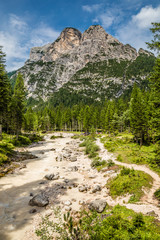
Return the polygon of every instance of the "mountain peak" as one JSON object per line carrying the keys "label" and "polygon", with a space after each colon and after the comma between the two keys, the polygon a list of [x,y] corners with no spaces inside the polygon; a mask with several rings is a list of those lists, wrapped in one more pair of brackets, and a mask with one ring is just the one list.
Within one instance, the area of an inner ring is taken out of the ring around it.
{"label": "mountain peak", "polygon": [[[82,35],[80,31],[76,29],[71,27],[68,27],[64,29],[61,33],[59,39],[61,47],[67,50],[67,49],[69,50],[78,45],[79,45]],[[57,40],[56,42],[58,42]]]}
{"label": "mountain peak", "polygon": [[[93,82],[98,81],[97,84],[102,83],[101,87],[107,89],[108,84],[112,86],[117,82],[120,86],[123,81],[127,66],[134,62],[140,54],[145,58],[149,53],[141,49],[137,52],[133,47],[128,44],[124,45],[104,30],[102,26],[98,25],[92,25],[82,34],[80,31],[74,28],[70,27],[65,28],[57,39],[53,43],[40,47],[31,48],[30,60],[27,61],[24,67],[19,70],[24,76],[26,85],[32,94],[37,95],[44,98],[44,99],[52,93],[56,91],[70,82],[70,88],[73,90],[80,91],[84,88],[81,86],[91,80],[90,85],[94,86]],[[130,80],[132,83],[132,79],[127,79]]]}
{"label": "mountain peak", "polygon": [[99,25],[91,25],[83,34],[83,39],[90,38],[102,38],[107,36],[107,34],[103,27]]}

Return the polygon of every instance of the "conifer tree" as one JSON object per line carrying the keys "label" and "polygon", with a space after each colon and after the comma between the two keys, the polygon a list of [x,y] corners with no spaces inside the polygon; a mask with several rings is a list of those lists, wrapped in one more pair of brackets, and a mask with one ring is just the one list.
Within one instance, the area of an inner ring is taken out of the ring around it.
{"label": "conifer tree", "polygon": [[152,25],[153,27],[149,29],[152,31],[152,32],[154,36],[154,40],[151,41],[151,43],[146,42],[148,43],[146,43],[150,49],[154,50],[158,52],[159,55],[160,51],[160,23],[152,23]]}
{"label": "conifer tree", "polygon": [[87,104],[84,111],[83,126],[85,131],[88,132],[91,126],[91,113],[90,108]]}
{"label": "conifer tree", "polygon": [[160,135],[160,58],[157,58],[153,73],[151,74],[150,79],[151,85],[150,104],[151,116],[150,125],[152,132],[153,135]]}
{"label": "conifer tree", "polygon": [[25,92],[24,81],[22,76],[19,72],[18,74],[15,85],[14,92],[12,100],[12,103],[14,111],[15,129],[17,137],[17,138],[21,131],[23,119],[24,119],[24,112],[25,96]]}
{"label": "conifer tree", "polygon": [[2,48],[0,45],[0,139],[2,139],[2,126],[7,115],[8,107],[10,96],[10,89],[11,89],[6,72],[5,71],[5,64],[4,66],[5,60],[5,55],[2,50]]}
{"label": "conifer tree", "polygon": [[147,136],[148,122],[148,117],[147,104],[145,100],[145,97],[142,97],[142,93],[140,89],[138,88],[136,84],[135,84],[132,91],[130,105],[129,110],[130,118],[130,122],[132,133],[133,133],[137,143],[140,142],[140,145],[142,145],[145,139],[145,136]]}
{"label": "conifer tree", "polygon": [[151,90],[150,99],[151,118],[150,125],[153,136],[154,135],[160,136],[160,23],[152,23],[153,27],[153,28],[150,29],[152,32],[154,36],[154,41],[153,39],[151,43],[147,43],[148,47],[157,51],[159,54],[157,57],[153,71],[150,75],[150,77],[149,79],[151,84],[150,86]]}

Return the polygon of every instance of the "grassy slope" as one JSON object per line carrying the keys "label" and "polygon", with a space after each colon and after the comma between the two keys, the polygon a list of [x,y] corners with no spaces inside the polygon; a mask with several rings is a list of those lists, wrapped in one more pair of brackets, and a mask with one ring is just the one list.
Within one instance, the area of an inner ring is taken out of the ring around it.
{"label": "grassy slope", "polygon": [[110,189],[110,193],[113,198],[119,196],[127,194],[131,194],[132,195],[130,198],[129,202],[135,202],[139,201],[142,196],[143,196],[144,192],[142,191],[142,187],[149,188],[151,187],[151,182],[152,184],[153,180],[151,176],[141,171],[138,171],[133,169],[123,168],[120,173],[120,174],[115,177],[116,178],[110,179],[107,183],[107,187]]}
{"label": "grassy slope", "polygon": [[128,163],[141,164],[145,164],[153,170],[160,174],[160,168],[159,168],[154,164],[155,152],[156,146],[153,144],[148,145],[140,147],[138,144],[133,142],[132,139],[133,138],[132,134],[124,133],[123,133],[116,137],[115,136],[109,137],[107,134],[106,136],[102,138],[102,143],[103,141],[105,147],[108,151],[113,152],[116,154],[118,162],[119,161]]}

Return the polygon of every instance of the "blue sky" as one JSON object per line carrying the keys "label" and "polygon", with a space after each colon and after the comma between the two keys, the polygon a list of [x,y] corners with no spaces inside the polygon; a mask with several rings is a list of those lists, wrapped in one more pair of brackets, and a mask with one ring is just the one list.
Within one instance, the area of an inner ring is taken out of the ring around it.
{"label": "blue sky", "polygon": [[150,0],[122,0],[124,1],[116,0],[98,0],[72,0],[68,1],[62,0],[6,0],[0,0],[0,43],[3,47],[3,51],[7,54],[6,60],[7,70],[10,71],[17,69],[22,66],[29,57],[30,48],[36,46],[41,46],[54,41],[65,27],[74,27],[78,29],[82,32],[86,30],[91,25],[98,24],[102,25],[107,32],[112,35],[125,44],[128,43],[137,49],[141,47],[146,49],[145,41],[149,41],[152,39],[152,35],[149,29],[151,26],[151,22],[160,22],[160,2],[157,0],[148,1]]}

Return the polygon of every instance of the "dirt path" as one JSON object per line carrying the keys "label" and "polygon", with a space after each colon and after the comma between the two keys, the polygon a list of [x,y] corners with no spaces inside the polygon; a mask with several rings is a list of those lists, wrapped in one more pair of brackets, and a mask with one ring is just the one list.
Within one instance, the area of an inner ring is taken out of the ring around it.
{"label": "dirt path", "polygon": [[[50,140],[51,135],[47,135],[45,142],[29,147],[27,150],[39,157],[34,160],[28,160],[24,161],[27,167],[23,169],[16,170],[14,174],[9,174],[0,179],[0,240],[35,240],[40,239],[35,236],[35,230],[38,224],[41,220],[41,215],[52,215],[54,207],[59,206],[65,211],[70,208],[74,211],[76,211],[80,209],[83,203],[88,203],[93,200],[98,198],[107,200],[108,204],[113,206],[117,204],[123,205],[136,211],[145,213],[154,210],[160,221],[160,210],[155,205],[151,204],[153,192],[160,186],[159,178],[156,174],[144,166],[130,165],[125,164],[124,166],[133,167],[138,170],[144,171],[150,174],[155,179],[152,190],[147,195],[147,199],[144,199],[144,203],[139,204],[124,204],[128,201],[129,196],[118,198],[114,200],[109,196],[108,191],[105,186],[107,181],[110,177],[116,176],[117,172],[111,171],[106,174],[97,171],[90,166],[91,160],[87,157],[79,146],[80,140],[71,138],[72,134],[63,133],[64,138],[58,138],[54,140]],[[42,192],[49,197],[49,205],[44,208],[34,207],[37,212],[31,215],[30,210],[34,208],[27,204],[32,197]],[[97,142],[101,149],[100,154],[102,158],[107,160],[111,158],[119,165],[124,163],[116,162],[112,155],[105,150],[102,143],[98,140]],[[60,175],[58,179],[50,182],[43,177],[47,174],[52,174],[52,173]],[[96,184],[101,187],[101,191],[92,192]],[[80,186],[82,191],[79,191]]]}
{"label": "dirt path", "polygon": [[[103,143],[100,142],[100,139],[97,139],[97,144],[100,148],[100,157],[105,160],[111,159],[113,160],[115,164],[123,166],[137,170],[142,171],[150,175],[153,179],[153,183],[152,188],[148,191],[146,191],[144,196],[139,204],[124,204],[121,200],[120,204],[125,206],[128,208],[132,209],[137,212],[141,212],[145,214],[150,211],[155,211],[155,212],[158,216],[159,221],[160,219],[160,209],[158,206],[157,208],[158,202],[154,197],[154,192],[158,189],[160,188],[160,179],[159,175],[154,172],[144,165],[129,164],[116,161],[116,159],[113,154],[108,152],[105,148],[103,144]],[[115,205],[114,203],[111,204]]]}

